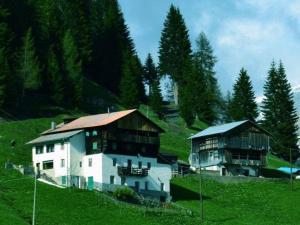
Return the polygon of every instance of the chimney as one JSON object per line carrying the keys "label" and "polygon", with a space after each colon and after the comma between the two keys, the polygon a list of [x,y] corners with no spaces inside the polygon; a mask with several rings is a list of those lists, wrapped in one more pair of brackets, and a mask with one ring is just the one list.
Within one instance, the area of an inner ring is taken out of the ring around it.
{"label": "chimney", "polygon": [[53,120],[51,123],[51,128],[52,130],[56,129],[56,124]]}

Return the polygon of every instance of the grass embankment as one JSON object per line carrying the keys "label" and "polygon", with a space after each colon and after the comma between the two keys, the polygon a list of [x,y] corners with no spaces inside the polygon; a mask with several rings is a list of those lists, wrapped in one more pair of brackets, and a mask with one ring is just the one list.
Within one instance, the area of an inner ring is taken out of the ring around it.
{"label": "grass embankment", "polygon": [[[224,184],[205,178],[202,183],[203,188],[204,210],[204,214],[205,224],[226,224],[230,225],[235,224],[244,225],[248,224],[263,225],[279,224],[281,225],[300,224],[300,208],[298,207],[300,200],[300,182],[294,182],[294,191],[290,192],[290,184],[286,181],[274,181],[266,180],[246,182],[235,184]],[[172,194],[177,204],[192,210],[199,216],[200,213],[199,188],[199,175],[189,177],[172,179]]]}

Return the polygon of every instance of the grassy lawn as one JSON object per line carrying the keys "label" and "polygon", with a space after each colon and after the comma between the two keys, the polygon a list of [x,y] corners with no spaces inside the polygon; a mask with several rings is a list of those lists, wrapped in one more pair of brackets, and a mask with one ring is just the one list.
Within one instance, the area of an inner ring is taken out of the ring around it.
{"label": "grassy lawn", "polygon": [[[204,177],[203,184],[204,214],[205,224],[226,224],[230,225],[235,224],[247,225],[254,224],[262,225],[271,224],[299,224],[300,218],[300,210],[298,206],[300,199],[300,183],[296,181],[294,191],[290,192],[290,187],[287,181],[254,181],[235,184],[222,184]],[[193,210],[195,214],[199,215],[200,210],[199,191],[199,177],[197,175],[188,177],[173,179],[172,184],[173,189],[172,194],[176,204]]]}

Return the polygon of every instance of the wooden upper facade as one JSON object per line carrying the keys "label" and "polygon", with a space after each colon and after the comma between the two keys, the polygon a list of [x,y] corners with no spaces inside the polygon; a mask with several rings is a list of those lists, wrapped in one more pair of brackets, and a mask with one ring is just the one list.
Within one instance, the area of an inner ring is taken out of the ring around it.
{"label": "wooden upper facade", "polygon": [[266,161],[266,155],[269,148],[269,133],[259,127],[255,123],[248,121],[240,121],[242,122],[237,122],[209,128],[209,130],[205,130],[191,137],[192,141],[192,162],[197,163],[201,163],[202,166],[207,166],[221,164],[237,164],[254,165],[258,166],[265,165]]}

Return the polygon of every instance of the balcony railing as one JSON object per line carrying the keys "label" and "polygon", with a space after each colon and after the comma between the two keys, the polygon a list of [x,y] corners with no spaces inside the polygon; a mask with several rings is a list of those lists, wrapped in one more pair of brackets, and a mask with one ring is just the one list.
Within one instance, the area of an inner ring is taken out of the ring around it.
{"label": "balcony railing", "polygon": [[118,175],[121,176],[138,176],[142,177],[144,176],[148,176],[148,170],[150,169],[144,168],[139,168],[127,167],[123,167],[119,166],[118,169]]}

